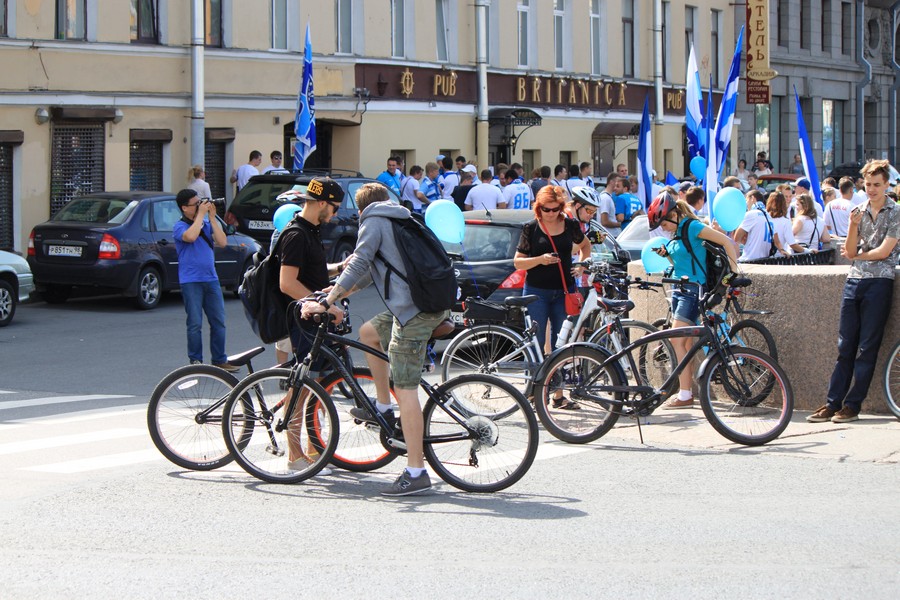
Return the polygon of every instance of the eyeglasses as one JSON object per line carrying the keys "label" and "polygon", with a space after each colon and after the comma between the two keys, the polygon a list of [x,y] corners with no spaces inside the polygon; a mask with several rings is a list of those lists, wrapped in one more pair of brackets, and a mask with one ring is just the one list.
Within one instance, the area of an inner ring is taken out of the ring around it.
{"label": "eyeglasses", "polygon": [[184,206],[188,207],[195,207],[199,206],[200,202],[198,201],[199,202],[191,203],[190,203]]}
{"label": "eyeglasses", "polygon": [[582,205],[581,208],[586,211],[587,214],[594,214],[598,211],[596,207],[591,207]]}
{"label": "eyeglasses", "polygon": [[544,206],[541,206],[540,208],[542,212],[546,213],[559,212],[562,208],[561,206],[557,206],[552,208]]}

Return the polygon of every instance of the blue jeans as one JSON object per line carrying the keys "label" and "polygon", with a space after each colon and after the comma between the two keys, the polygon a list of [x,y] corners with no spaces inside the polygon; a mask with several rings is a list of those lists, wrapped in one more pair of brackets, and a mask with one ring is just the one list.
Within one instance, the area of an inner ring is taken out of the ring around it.
{"label": "blue jeans", "polygon": [[201,328],[203,312],[205,311],[210,328],[210,338],[211,362],[218,364],[226,362],[225,344],[226,334],[224,302],[220,284],[217,280],[208,282],[194,282],[181,284],[181,291],[187,317],[187,336],[188,356],[190,360],[203,360],[202,334]]}
{"label": "blue jeans", "polygon": [[840,410],[842,405],[858,412],[867,393],[874,374],[878,353],[891,307],[894,281],[886,278],[847,279],[843,293],[839,324],[838,357],[830,381],[827,397],[827,405],[834,411]]}
{"label": "blue jeans", "polygon": [[555,346],[557,336],[567,315],[565,307],[565,289],[547,289],[532,287],[525,284],[522,295],[536,295],[539,299],[528,306],[528,311],[537,328],[536,336],[541,347],[543,350],[545,344],[547,323],[549,319],[552,332],[552,345]]}

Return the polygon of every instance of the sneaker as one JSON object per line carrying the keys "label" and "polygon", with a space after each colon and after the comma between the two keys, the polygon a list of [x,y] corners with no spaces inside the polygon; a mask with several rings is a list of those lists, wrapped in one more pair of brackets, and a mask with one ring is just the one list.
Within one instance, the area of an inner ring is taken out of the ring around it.
{"label": "sneaker", "polygon": [[202,360],[201,360],[194,359],[190,360],[190,365],[201,365],[203,364]]}
{"label": "sneaker", "polygon": [[423,472],[419,477],[411,477],[408,471],[404,470],[389,488],[381,492],[382,495],[389,496],[404,496],[417,494],[425,492],[431,489],[431,482],[427,471]]}
{"label": "sneaker", "polygon": [[232,365],[226,362],[227,363],[213,363],[213,366],[219,368],[228,372],[236,372],[240,370],[240,367]]}
{"label": "sneaker", "polygon": [[[362,422],[378,425],[378,422],[368,408],[354,407],[348,411],[351,416]],[[383,415],[391,429],[394,429],[396,425],[396,418],[392,409],[383,414]],[[373,407],[372,410],[378,410]]]}
{"label": "sneaker", "polygon": [[835,414],[835,411],[826,404],[817,409],[814,413],[806,417],[806,421],[813,423],[827,422],[832,420],[832,418]]}
{"label": "sneaker", "polygon": [[673,397],[666,401],[660,408],[667,410],[676,409],[692,408],[694,403],[693,398],[685,400],[680,400]]}
{"label": "sneaker", "polygon": [[845,423],[859,420],[859,411],[845,406],[841,410],[834,414],[830,421],[836,423]]}
{"label": "sneaker", "polygon": [[[301,458],[295,460],[288,463],[288,469],[296,471],[302,471],[308,469],[311,463],[306,459],[301,457]],[[333,470],[326,466],[321,469],[315,476],[328,476],[333,474]]]}

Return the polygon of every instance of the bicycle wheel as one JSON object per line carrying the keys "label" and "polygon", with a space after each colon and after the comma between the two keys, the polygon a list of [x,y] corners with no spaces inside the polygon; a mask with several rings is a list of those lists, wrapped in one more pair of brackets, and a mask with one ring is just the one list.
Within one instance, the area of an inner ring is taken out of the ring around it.
{"label": "bicycle wheel", "polygon": [[[331,460],[332,464],[340,468],[357,472],[365,472],[375,470],[385,466],[394,460],[399,454],[384,447],[381,441],[381,428],[377,425],[358,421],[348,411],[357,404],[349,387],[339,373],[333,373],[321,381],[322,387],[330,396],[336,408],[340,424],[340,434],[338,444]],[[375,386],[371,372],[368,368],[355,367],[351,373],[368,398],[376,398]],[[324,441],[318,440],[318,445],[325,446]]]}
{"label": "bicycle wheel", "polygon": [[[627,377],[629,383],[636,385],[647,385],[658,388],[663,384],[676,367],[677,361],[673,346],[667,338],[651,343],[641,345],[632,352],[638,372],[636,378],[630,362],[627,357],[623,356],[619,363]],[[603,329],[592,337],[589,342],[602,346],[614,354],[651,333],[658,331],[656,327],[645,322],[629,319],[620,321],[624,332],[624,339],[620,339],[620,334],[613,329]]]}
{"label": "bicycle wheel", "polygon": [[717,431],[732,442],[752,446],[764,444],[778,437],[788,425],[792,416],[794,400],[792,389],[787,375],[773,358],[756,350],[748,348],[730,347],[726,361],[724,355],[712,356],[700,382],[700,402],[705,416]]}
{"label": "bicycle wheel", "polygon": [[233,461],[223,438],[221,429],[222,407],[238,379],[226,371],[210,365],[188,365],[172,371],[153,390],[148,404],[147,421],[149,432],[155,446],[169,461],[183,468],[202,471],[215,469]]}
{"label": "bicycle wheel", "polygon": [[[528,471],[536,455],[539,437],[537,422],[531,409],[524,397],[514,386],[498,378],[484,375],[463,375],[438,386],[434,396],[442,399],[443,407],[432,397],[427,400],[423,411],[425,443],[424,454],[430,465],[445,482],[461,490],[473,492],[495,492],[513,485]],[[514,403],[518,409],[501,417],[491,417],[501,408]],[[462,415],[454,407],[461,405],[478,410],[473,414]],[[464,422],[465,427],[456,420]]]}
{"label": "bicycle wheel", "polygon": [[747,348],[755,349],[777,360],[777,355],[776,344],[773,336],[765,326],[754,320],[746,319],[737,322],[731,328],[729,332],[729,337],[732,343]]}
{"label": "bicycle wheel", "polygon": [[[291,373],[289,369],[272,368],[255,373],[242,380],[232,391],[224,407],[222,429],[227,446],[244,470],[261,480],[273,483],[294,483],[302,481],[318,473],[330,460],[338,443],[339,427],[337,412],[329,396],[317,382],[305,378],[299,388],[289,388],[287,384]],[[250,427],[250,437],[241,439],[241,432]]]}
{"label": "bicycle wheel", "polygon": [[888,408],[900,420],[900,341],[892,349],[887,358],[884,374],[884,384],[885,396]]}
{"label": "bicycle wheel", "polygon": [[444,352],[441,363],[441,371],[442,381],[447,381],[459,375],[475,373],[499,376],[508,381],[521,391],[525,390],[533,377],[539,360],[533,356],[533,349],[525,344],[522,336],[510,328],[491,325],[480,325],[464,331],[451,340]]}
{"label": "bicycle wheel", "polygon": [[[602,346],[579,345],[570,347],[548,359],[543,368],[541,378],[535,382],[535,408],[540,421],[551,435],[567,443],[586,443],[598,439],[607,433],[618,420],[619,414],[613,411],[610,399],[624,399],[624,393],[604,390],[603,387],[623,385],[621,377],[613,365],[603,363],[612,355]],[[554,408],[551,401],[558,391],[580,406],[578,410]]]}

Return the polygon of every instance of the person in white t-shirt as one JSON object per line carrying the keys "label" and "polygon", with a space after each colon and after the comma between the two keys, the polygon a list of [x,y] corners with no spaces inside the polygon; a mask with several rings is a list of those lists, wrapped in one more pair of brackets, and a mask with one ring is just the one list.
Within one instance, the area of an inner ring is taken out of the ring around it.
{"label": "person in white t-shirt", "polygon": [[565,182],[568,176],[568,171],[567,167],[561,164],[557,164],[554,169],[554,175],[549,184],[565,188]]}
{"label": "person in white t-shirt", "polygon": [[797,214],[794,219],[792,229],[795,238],[800,246],[814,252],[818,251],[820,243],[830,242],[830,237],[824,225],[824,220],[817,213],[817,206],[811,195],[803,193],[796,196]]}
{"label": "person in white t-shirt", "polygon": [[287,169],[283,167],[283,157],[281,152],[277,150],[270,152],[270,158],[271,164],[263,170],[263,174],[273,173],[290,173]]}
{"label": "person in white t-shirt", "polygon": [[792,224],[790,220],[787,216],[788,205],[785,197],[781,192],[773,192],[769,197],[766,204],[766,210],[771,219],[771,223],[774,231],[774,242],[777,250],[775,255],[776,257],[789,256],[794,253],[803,253],[803,248],[795,241],[792,229]]}
{"label": "person in white t-shirt", "polygon": [[230,179],[231,183],[235,183],[239,192],[248,182],[251,177],[259,174],[258,168],[262,160],[262,154],[257,150],[250,152],[248,164],[241,165],[236,171],[233,171]]}
{"label": "person in white t-shirt", "polygon": [[530,187],[520,178],[515,170],[510,168],[506,172],[504,176],[505,185],[503,189],[503,197],[507,208],[514,209],[531,209],[534,197]]}
{"label": "person in white t-shirt", "polygon": [[597,218],[601,225],[614,237],[618,236],[621,232],[621,224],[624,220],[624,213],[617,213],[617,210],[614,196],[622,193],[623,189],[619,176],[614,172],[610,172],[607,178],[607,186],[605,190],[598,193],[600,207],[597,214]]}
{"label": "person in white t-shirt", "polygon": [[424,169],[418,165],[413,165],[410,169],[410,173],[401,186],[401,202],[409,202],[412,207],[412,212],[423,214],[428,203],[428,199],[424,193],[420,190],[420,186],[424,173]]}
{"label": "person in white t-shirt", "polygon": [[772,254],[774,230],[769,216],[766,210],[764,194],[758,190],[751,190],[746,194],[747,202],[747,211],[743,220],[734,234],[735,243],[744,245],[739,261],[749,261],[768,257]]}
{"label": "person in white t-shirt", "polygon": [[480,174],[480,183],[472,188],[469,192],[466,198],[465,205],[466,210],[492,210],[507,207],[502,190],[498,187],[492,185],[493,176],[490,169],[483,169]]}
{"label": "person in white t-shirt", "polygon": [[868,199],[865,188],[865,182],[863,178],[859,177],[856,181],[856,191],[853,195],[852,202],[854,208],[864,202]]}
{"label": "person in white t-shirt", "polygon": [[448,199],[452,200],[452,194],[453,190],[460,182],[459,173],[449,170],[453,168],[453,162],[450,157],[445,156],[442,160],[442,165],[444,169],[444,173],[439,178],[439,184],[441,188],[441,197],[444,199]]}
{"label": "person in white t-shirt", "polygon": [[824,217],[825,226],[831,235],[843,238],[847,235],[849,224],[849,220],[850,212],[853,208],[852,199],[854,188],[854,184],[851,178],[843,177],[839,183],[840,197],[828,203],[825,208]]}

